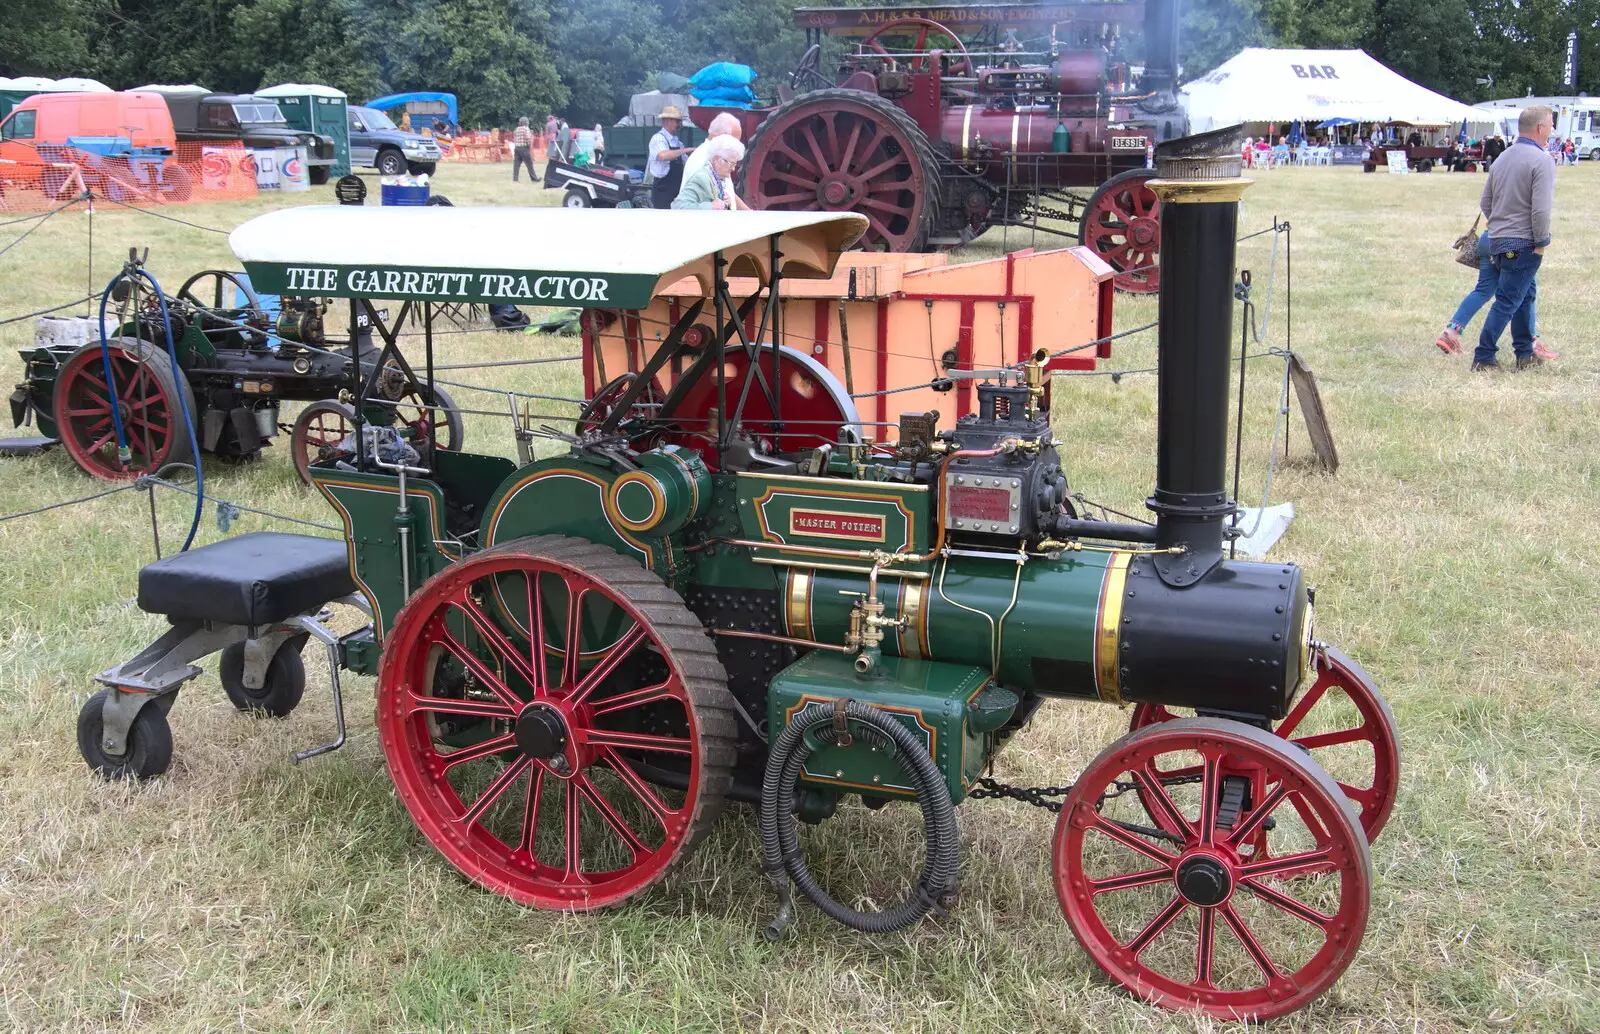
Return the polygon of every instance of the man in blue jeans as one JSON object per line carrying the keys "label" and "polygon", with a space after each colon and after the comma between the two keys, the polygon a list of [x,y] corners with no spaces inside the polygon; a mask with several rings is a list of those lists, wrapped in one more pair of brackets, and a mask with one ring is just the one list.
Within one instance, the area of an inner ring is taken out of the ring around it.
{"label": "man in blue jeans", "polygon": [[1544,361],[1534,354],[1533,314],[1536,297],[1535,279],[1551,237],[1550,229],[1553,204],[1554,164],[1545,150],[1552,131],[1552,111],[1547,107],[1536,105],[1521,111],[1518,140],[1492,165],[1479,206],[1488,220],[1486,235],[1492,239],[1491,259],[1499,275],[1494,301],[1486,318],[1471,367],[1473,371],[1488,372],[1503,370],[1496,358],[1497,342],[1509,321],[1512,328],[1512,347],[1519,372]]}

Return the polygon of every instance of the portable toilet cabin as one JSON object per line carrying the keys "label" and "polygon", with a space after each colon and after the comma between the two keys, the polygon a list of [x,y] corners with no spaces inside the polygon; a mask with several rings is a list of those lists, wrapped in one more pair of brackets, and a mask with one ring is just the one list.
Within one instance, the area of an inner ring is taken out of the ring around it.
{"label": "portable toilet cabin", "polygon": [[352,172],[347,115],[347,94],[334,88],[318,84],[284,83],[255,91],[255,96],[273,99],[292,128],[331,137],[335,145],[334,161],[329,173],[336,179]]}

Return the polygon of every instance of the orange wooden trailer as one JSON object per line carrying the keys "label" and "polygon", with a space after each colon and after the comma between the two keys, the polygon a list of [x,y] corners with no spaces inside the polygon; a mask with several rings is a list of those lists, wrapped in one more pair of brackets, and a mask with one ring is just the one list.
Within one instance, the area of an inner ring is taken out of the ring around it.
{"label": "orange wooden trailer", "polygon": [[[1085,247],[1044,251],[1022,250],[991,259],[957,263],[947,254],[847,253],[828,280],[782,279],[778,339],[792,355],[808,357],[855,401],[863,424],[891,424],[899,413],[939,410],[943,428],[975,409],[974,380],[957,377],[952,390],[941,392],[929,386],[888,394],[874,393],[930,383],[966,371],[992,369],[1024,361],[1040,348],[1062,354],[1048,363],[1051,370],[1088,370],[1110,355],[1110,342],[1098,341],[1111,333],[1114,271]],[[621,373],[638,373],[686,309],[705,295],[698,279],[687,277],[666,287],[644,310],[588,310],[582,318],[585,395],[591,398]],[[666,398],[685,366],[675,361],[660,372],[655,391]],[[729,278],[729,292],[736,305],[757,288],[753,279]],[[707,306],[699,339],[711,340],[714,320]],[[758,307],[753,307],[744,334],[754,341]]]}

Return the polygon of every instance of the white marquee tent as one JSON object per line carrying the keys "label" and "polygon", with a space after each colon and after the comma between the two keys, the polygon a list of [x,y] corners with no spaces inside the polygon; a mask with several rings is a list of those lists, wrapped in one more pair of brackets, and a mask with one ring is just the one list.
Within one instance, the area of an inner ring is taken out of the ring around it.
{"label": "white marquee tent", "polygon": [[1491,122],[1484,112],[1414,83],[1359,50],[1327,50],[1247,48],[1205,76],[1188,84],[1185,88],[1192,133],[1240,123],[1305,121],[1308,127],[1326,119],[1345,118],[1361,122],[1397,122],[1436,126]]}

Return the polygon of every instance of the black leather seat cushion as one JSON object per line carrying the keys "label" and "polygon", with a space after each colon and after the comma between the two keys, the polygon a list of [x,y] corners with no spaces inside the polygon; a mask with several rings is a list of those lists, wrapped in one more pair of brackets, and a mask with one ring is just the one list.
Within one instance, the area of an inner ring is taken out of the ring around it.
{"label": "black leather seat cushion", "polygon": [[145,611],[178,619],[206,620],[239,625],[264,625],[276,623],[355,591],[345,541],[277,532],[257,532],[234,537],[161,559],[141,569],[137,604]]}

